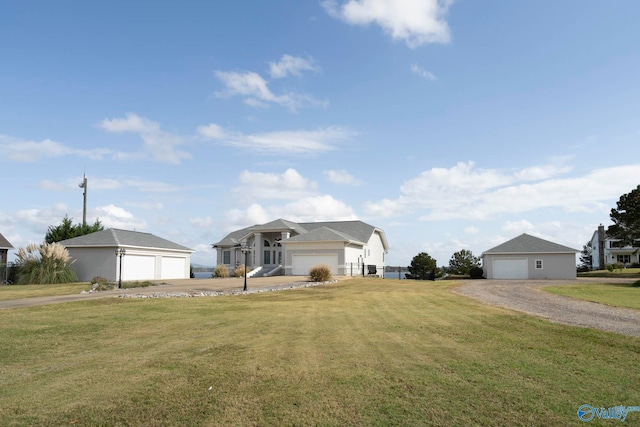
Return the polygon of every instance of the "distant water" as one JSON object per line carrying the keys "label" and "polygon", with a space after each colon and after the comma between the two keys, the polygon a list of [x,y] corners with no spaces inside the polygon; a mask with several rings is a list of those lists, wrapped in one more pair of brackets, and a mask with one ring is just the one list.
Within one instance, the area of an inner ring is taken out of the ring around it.
{"label": "distant water", "polygon": [[194,278],[197,279],[207,279],[212,277],[213,272],[211,271],[207,272],[194,272]]}

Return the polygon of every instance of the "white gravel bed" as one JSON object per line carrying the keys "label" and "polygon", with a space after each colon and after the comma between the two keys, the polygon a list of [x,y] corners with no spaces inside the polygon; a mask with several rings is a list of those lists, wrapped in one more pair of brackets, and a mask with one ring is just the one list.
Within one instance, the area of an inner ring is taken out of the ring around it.
{"label": "white gravel bed", "polygon": [[615,307],[552,294],[539,289],[545,286],[552,286],[578,283],[574,281],[537,281],[477,280],[466,283],[454,289],[456,293],[473,298],[488,304],[515,310],[541,317],[554,322],[575,326],[598,329],[636,337],[640,337],[640,310]]}
{"label": "white gravel bed", "polygon": [[130,293],[117,295],[120,298],[181,298],[204,297],[210,297],[230,295],[240,295],[260,293],[286,290],[319,286],[337,282],[337,280],[322,282],[299,282],[283,285],[279,285],[256,288],[249,288],[246,292],[240,289],[226,290],[193,290],[182,292],[166,292],[144,293]]}

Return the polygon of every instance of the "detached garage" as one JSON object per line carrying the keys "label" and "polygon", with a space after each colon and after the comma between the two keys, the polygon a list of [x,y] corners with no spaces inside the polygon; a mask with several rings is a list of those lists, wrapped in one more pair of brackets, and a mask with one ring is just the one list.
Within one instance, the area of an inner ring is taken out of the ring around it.
{"label": "detached garage", "polygon": [[[113,282],[120,280],[120,263],[122,267],[122,281],[147,280],[179,279],[190,278],[190,257],[194,251],[188,248],[151,234],[117,229],[109,229],[58,242],[66,247],[74,261],[73,267],[80,281],[88,281],[97,276],[103,277]],[[116,252],[123,254],[121,258]]]}
{"label": "detached garage", "polygon": [[532,279],[576,279],[576,254],[580,251],[526,234],[523,234],[515,238],[484,252],[482,258],[484,274],[487,279],[509,279],[513,280]]}

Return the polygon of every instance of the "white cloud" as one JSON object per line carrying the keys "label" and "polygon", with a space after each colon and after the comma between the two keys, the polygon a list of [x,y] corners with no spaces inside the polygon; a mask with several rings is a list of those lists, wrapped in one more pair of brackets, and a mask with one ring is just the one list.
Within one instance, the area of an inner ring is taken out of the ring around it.
{"label": "white cloud", "polygon": [[434,81],[438,79],[430,72],[421,67],[414,63],[411,67],[411,71],[416,74],[428,80],[433,81]]}
{"label": "white cloud", "polygon": [[141,231],[147,228],[147,224],[145,220],[136,218],[132,213],[120,207],[111,204],[104,206],[98,207],[94,210],[96,215],[105,228],[112,228]]}
{"label": "white cloud", "polygon": [[305,178],[294,169],[290,168],[281,174],[244,171],[240,174],[239,180],[242,186],[233,190],[239,197],[246,200],[252,200],[257,198],[266,199],[295,199],[316,193],[317,185],[313,182]]}
{"label": "white cloud", "polygon": [[[266,107],[272,105],[282,106],[294,112],[305,106],[312,106],[327,107],[329,103],[325,100],[319,100],[307,94],[293,92],[277,95],[269,88],[269,83],[258,73],[251,71],[218,71],[213,73],[225,86],[225,90],[216,92],[216,96],[221,97],[242,96],[245,104],[254,107]],[[310,56],[307,59],[284,54],[280,61],[269,63],[271,78],[280,79],[292,75],[300,76],[302,71],[315,71],[319,70]]]}
{"label": "white cloud", "polygon": [[226,145],[242,148],[256,152],[278,155],[287,154],[312,154],[334,150],[336,142],[346,139],[355,133],[339,127],[328,127],[310,131],[282,131],[248,134],[227,131],[217,124],[210,124],[198,127],[198,132],[202,137],[214,140]]}
{"label": "white cloud", "polygon": [[276,96],[268,87],[267,82],[258,74],[254,72],[233,72],[215,71],[216,77],[224,83],[226,87],[225,92],[218,92],[217,95],[223,97],[227,96],[240,95],[245,97],[245,101],[248,105],[255,106],[265,105],[269,103],[274,103],[295,110],[297,106],[292,98],[287,95]]}
{"label": "white cloud", "polygon": [[450,33],[448,23],[443,19],[453,1],[449,0],[349,0],[340,3],[334,0],[326,0],[321,3],[325,9],[331,16],[341,19],[350,24],[359,25],[377,24],[385,30],[395,40],[404,40],[410,48],[414,48],[424,44],[433,43],[448,43],[450,39]]}
{"label": "white cloud", "polygon": [[260,199],[261,203],[253,202],[244,209],[232,209],[226,212],[226,223],[220,228],[229,231],[256,224],[265,223],[280,218],[301,222],[340,220],[353,220],[358,218],[352,208],[342,201],[326,194],[317,194],[317,184],[300,175],[295,169],[288,169],[283,174],[253,172],[247,171],[242,172],[239,179],[241,186],[232,190],[244,203]]}
{"label": "white cloud", "polygon": [[300,76],[302,71],[319,71],[319,67],[314,62],[313,58],[309,57],[307,58],[297,57],[286,54],[285,53],[278,62],[269,62],[270,74],[272,78],[284,78],[290,75]]}
{"label": "white cloud", "polygon": [[354,177],[348,172],[344,170],[328,170],[323,172],[331,182],[335,184],[342,185],[349,185],[356,186],[362,183]]}
{"label": "white cloud", "polygon": [[48,139],[39,142],[33,141],[27,141],[4,135],[0,135],[0,158],[6,158],[9,160],[23,162],[33,162],[38,161],[44,158],[57,158],[71,155],[94,160],[100,160],[107,155],[111,154],[111,150],[98,148],[89,150],[73,148]]}
{"label": "white cloud", "polygon": [[109,132],[119,133],[122,132],[129,132],[138,133],[143,141],[144,145],[144,152],[134,153],[125,153],[121,152],[117,154],[116,158],[123,159],[145,159],[150,155],[155,161],[164,163],[179,164],[184,159],[188,159],[192,157],[189,153],[176,148],[185,143],[184,137],[167,132],[161,130],[160,125],[156,122],[132,113],[127,113],[125,118],[104,119],[99,126]]}
{"label": "white cloud", "polygon": [[194,227],[203,229],[208,230],[212,227],[213,223],[213,219],[212,218],[207,216],[208,217],[197,217],[189,218],[189,223],[194,226]]}
{"label": "white cloud", "polygon": [[283,205],[279,204],[264,206],[258,203],[254,203],[244,210],[240,209],[234,209],[227,211],[226,215],[227,221],[223,227],[227,232],[252,225],[266,223],[281,218],[297,222],[338,221],[354,220],[358,219],[352,208],[340,200],[338,200],[329,195],[314,196],[304,197],[289,203]]}
{"label": "white cloud", "polygon": [[480,233],[480,229],[476,228],[478,227],[471,226],[467,226],[464,230],[466,234],[472,234],[472,235]]}
{"label": "white cloud", "polygon": [[400,195],[395,199],[386,199],[365,204],[366,213],[376,216],[388,217],[415,211],[423,212],[420,220],[437,220],[468,219],[483,220],[492,219],[507,213],[529,212],[545,208],[560,208],[568,212],[585,212],[600,211],[604,208],[601,201],[615,199],[635,186],[640,175],[640,164],[599,169],[578,177],[558,177],[571,169],[564,166],[535,166],[516,171],[485,169],[476,169],[473,162],[459,163],[450,169],[436,168],[424,172],[417,177],[406,181],[400,188]]}

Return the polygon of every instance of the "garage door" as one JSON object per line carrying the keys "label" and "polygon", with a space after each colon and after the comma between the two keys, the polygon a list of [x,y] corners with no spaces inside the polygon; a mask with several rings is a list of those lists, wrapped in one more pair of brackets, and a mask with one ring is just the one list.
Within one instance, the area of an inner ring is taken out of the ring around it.
{"label": "garage door", "polygon": [[528,279],[528,263],[526,258],[520,258],[516,259],[494,259],[492,265],[492,273],[494,279]]}
{"label": "garage door", "polygon": [[338,269],[338,254],[309,255],[298,255],[294,254],[292,260],[292,271],[293,275],[299,275],[304,276],[308,275],[311,267],[320,264],[325,264],[331,267],[332,274],[337,275]]}
{"label": "garage door", "polygon": [[185,278],[186,264],[186,258],[170,257],[163,257],[161,264],[161,279],[181,279]]}
{"label": "garage door", "polygon": [[122,280],[151,280],[155,279],[155,256],[130,255],[128,254],[122,258]]}

